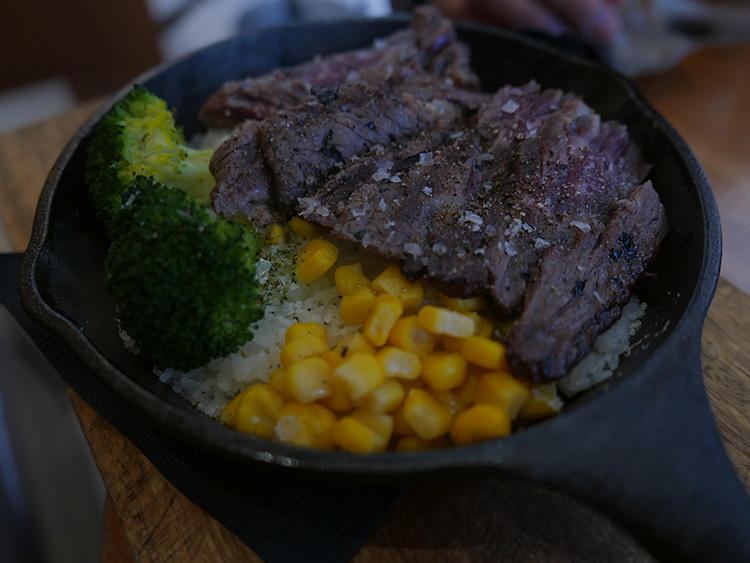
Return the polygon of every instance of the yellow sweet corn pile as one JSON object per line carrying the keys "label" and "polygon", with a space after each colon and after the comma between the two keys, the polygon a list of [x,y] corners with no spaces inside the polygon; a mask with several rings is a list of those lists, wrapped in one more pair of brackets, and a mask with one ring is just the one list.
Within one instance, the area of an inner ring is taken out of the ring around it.
{"label": "yellow sweet corn pile", "polygon": [[[440,295],[441,306],[425,302],[426,284],[409,282],[395,266],[388,266],[370,281],[360,263],[340,265],[334,270],[334,282],[341,296],[340,315],[344,323],[359,328],[337,342],[331,342],[323,326],[316,323],[296,323],[287,328],[280,356],[281,368],[269,374],[268,383],[254,383],[232,399],[220,415],[221,422],[240,431],[305,447],[342,450],[362,454],[392,449],[398,451],[417,451],[454,445],[465,445],[509,435],[516,421],[531,421],[555,415],[562,405],[554,383],[531,388],[510,375],[504,346],[492,337],[497,327],[483,314],[488,305],[483,297],[460,299]],[[310,239],[298,257],[297,279],[309,284],[334,266],[339,252],[331,242],[321,237],[318,227],[296,217],[290,223],[291,230]],[[270,227],[266,237],[270,244],[283,243],[283,231]]]}

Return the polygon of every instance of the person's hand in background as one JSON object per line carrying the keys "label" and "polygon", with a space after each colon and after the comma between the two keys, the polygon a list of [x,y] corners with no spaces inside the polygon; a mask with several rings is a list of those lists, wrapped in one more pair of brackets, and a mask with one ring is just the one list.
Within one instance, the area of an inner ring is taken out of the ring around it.
{"label": "person's hand in background", "polygon": [[585,39],[594,43],[602,44],[610,42],[621,28],[621,20],[618,7],[624,0],[433,0],[440,10],[451,18],[469,19],[510,28],[534,29],[556,35],[569,31],[579,34]]}

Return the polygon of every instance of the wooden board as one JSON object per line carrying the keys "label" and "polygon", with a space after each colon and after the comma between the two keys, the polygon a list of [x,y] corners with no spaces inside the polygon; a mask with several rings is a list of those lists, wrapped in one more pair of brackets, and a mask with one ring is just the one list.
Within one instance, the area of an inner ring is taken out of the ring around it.
{"label": "wooden board", "polygon": [[[591,510],[560,495],[483,476],[469,475],[449,478],[426,478],[416,483],[358,554],[357,561],[471,560],[486,559],[562,561],[647,560],[647,555],[612,523]],[[242,542],[179,493],[130,442],[72,392],[71,397],[110,496],[105,517],[105,561],[252,561],[258,559]],[[705,382],[725,445],[745,485],[750,486],[750,297],[722,279],[708,316],[702,342]],[[94,103],[40,124],[0,136],[0,236],[0,250],[23,249],[28,241],[35,204],[47,172],[69,137],[98,104]],[[692,114],[701,101],[684,94],[685,82],[654,79],[644,82],[645,90],[685,136],[710,174],[720,202],[730,193],[734,213],[724,223],[725,236],[744,236],[745,219],[750,213],[750,197],[736,194],[736,187],[750,181],[741,151],[730,152],[729,147],[745,145],[744,133],[750,125],[750,109],[746,103],[734,105],[735,119],[721,119],[714,129],[710,120],[697,120]],[[711,67],[728,58],[742,67],[750,64],[750,47],[699,54],[698,63],[690,59],[687,74],[700,86],[700,65]],[[750,85],[742,72],[734,82],[725,64],[723,76],[713,68],[708,74],[713,85],[730,83],[733,97],[737,88],[750,100]],[[750,285],[750,277],[742,254],[732,257],[728,267],[737,281]],[[716,88],[700,87],[695,95],[716,98]],[[681,112],[669,116],[672,99],[681,100]],[[715,145],[705,139],[721,139]]]}

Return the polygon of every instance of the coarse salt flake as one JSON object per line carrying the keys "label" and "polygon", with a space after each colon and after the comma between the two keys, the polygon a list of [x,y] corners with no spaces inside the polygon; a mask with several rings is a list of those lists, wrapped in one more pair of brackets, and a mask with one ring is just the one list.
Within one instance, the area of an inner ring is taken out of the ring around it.
{"label": "coarse salt flake", "polygon": [[502,112],[510,114],[514,113],[520,107],[519,103],[512,99],[508,99],[500,108]]}
{"label": "coarse salt flake", "polygon": [[517,255],[518,253],[508,241],[502,241],[498,243],[498,248],[504,251],[507,255],[511,257]]}
{"label": "coarse salt flake", "polygon": [[404,248],[405,252],[413,256],[419,256],[423,253],[420,245],[415,243],[405,243]]}
{"label": "coarse salt flake", "polygon": [[591,225],[588,223],[574,220],[570,222],[570,226],[576,227],[577,228],[584,232],[590,232],[591,230]]}

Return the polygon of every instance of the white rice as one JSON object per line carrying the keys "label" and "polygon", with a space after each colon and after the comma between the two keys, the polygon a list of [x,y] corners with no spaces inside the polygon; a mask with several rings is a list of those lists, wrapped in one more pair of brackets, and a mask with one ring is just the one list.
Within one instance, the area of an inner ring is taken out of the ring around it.
{"label": "white rice", "polygon": [[569,398],[581,392],[610,377],[619,366],[620,358],[630,353],[630,342],[632,337],[641,325],[641,319],[645,312],[646,304],[640,302],[635,295],[623,309],[621,318],[608,329],[599,335],[594,344],[593,351],[587,356],[567,375],[558,382],[558,387],[564,396]]}

